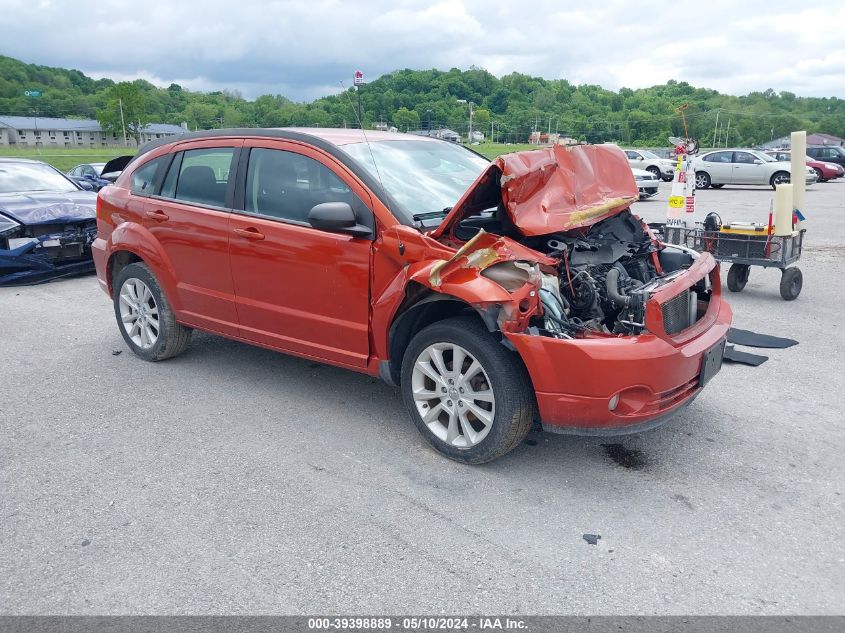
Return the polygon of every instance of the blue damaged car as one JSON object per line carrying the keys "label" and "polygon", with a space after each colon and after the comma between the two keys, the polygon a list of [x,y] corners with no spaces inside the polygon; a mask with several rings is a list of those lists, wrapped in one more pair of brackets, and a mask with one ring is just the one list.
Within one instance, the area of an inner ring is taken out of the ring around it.
{"label": "blue damaged car", "polygon": [[90,246],[96,236],[96,193],[85,190],[54,168],[40,161],[0,157],[0,285],[9,285],[37,283],[56,278],[79,274],[93,270]]}

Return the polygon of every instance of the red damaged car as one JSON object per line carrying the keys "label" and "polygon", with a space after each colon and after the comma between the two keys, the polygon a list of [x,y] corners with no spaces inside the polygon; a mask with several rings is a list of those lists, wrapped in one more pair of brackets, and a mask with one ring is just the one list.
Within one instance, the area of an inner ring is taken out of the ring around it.
{"label": "red damaged car", "polygon": [[624,153],[612,146],[556,147],[501,156],[492,162],[458,145],[425,137],[341,129],[242,130],[191,133],[150,143],[98,197],[98,235],[92,247],[100,285],[112,299],[118,326],[128,346],[143,359],[156,362],[184,352],[195,329],[374,375],[400,387],[408,412],[426,440],[447,457],[470,464],[491,461],[518,445],[537,420],[547,431],[584,434],[630,433],[650,428],[693,400],[720,366],[732,310],[721,298],[719,270],[712,256],[661,243],[629,208],[639,195]]}

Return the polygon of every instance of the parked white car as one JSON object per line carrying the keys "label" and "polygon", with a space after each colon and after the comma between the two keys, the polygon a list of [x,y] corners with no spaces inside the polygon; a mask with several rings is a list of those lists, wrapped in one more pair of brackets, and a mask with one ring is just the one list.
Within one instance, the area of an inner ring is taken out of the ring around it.
{"label": "parked white car", "polygon": [[632,168],[632,172],[634,176],[639,192],[639,199],[642,200],[655,196],[658,192],[658,186],[660,181],[659,177],[655,175],[650,171]]}
{"label": "parked white car", "polygon": [[[791,162],[777,160],[760,151],[745,149],[725,149],[707,152],[696,157],[693,163],[696,174],[696,188],[705,189],[709,187],[720,188],[725,185],[768,185],[774,188],[779,184],[790,183]],[[814,184],[817,180],[817,175],[812,169],[805,167],[805,184]]]}
{"label": "parked white car", "polygon": [[627,157],[630,165],[632,169],[639,169],[648,171],[667,182],[673,180],[676,162],[671,159],[662,158],[648,150],[642,150],[626,149],[623,150]]}

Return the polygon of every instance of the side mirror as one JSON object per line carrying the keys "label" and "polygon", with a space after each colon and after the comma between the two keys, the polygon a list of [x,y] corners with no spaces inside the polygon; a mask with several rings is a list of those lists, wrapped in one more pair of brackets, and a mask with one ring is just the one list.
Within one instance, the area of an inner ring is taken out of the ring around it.
{"label": "side mirror", "polygon": [[96,178],[93,175],[89,174],[85,174],[83,177],[88,180],[92,181]]}
{"label": "side mirror", "polygon": [[645,159],[641,156],[638,156],[637,160],[642,161]]}
{"label": "side mirror", "polygon": [[345,233],[358,237],[372,237],[372,231],[369,227],[358,224],[355,214],[351,206],[345,202],[329,202],[316,205],[308,213],[308,221],[311,226],[318,229],[334,232]]}
{"label": "side mirror", "polygon": [[762,164],[764,162],[758,159],[755,159],[753,162],[753,164],[758,165]]}
{"label": "side mirror", "polygon": [[90,191],[94,191],[95,189],[93,183],[83,180],[81,181],[77,181],[77,183],[83,190]]}

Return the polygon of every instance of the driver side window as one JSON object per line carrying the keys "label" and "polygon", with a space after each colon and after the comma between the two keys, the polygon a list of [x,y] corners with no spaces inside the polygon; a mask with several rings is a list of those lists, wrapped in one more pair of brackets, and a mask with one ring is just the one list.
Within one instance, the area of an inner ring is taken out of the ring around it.
{"label": "driver side window", "polygon": [[323,164],[309,157],[289,151],[261,148],[254,148],[250,151],[245,190],[245,212],[292,222],[306,224],[310,210],[316,205],[327,202],[346,202],[357,212],[364,206],[362,201],[342,180]]}

